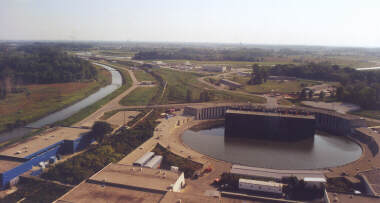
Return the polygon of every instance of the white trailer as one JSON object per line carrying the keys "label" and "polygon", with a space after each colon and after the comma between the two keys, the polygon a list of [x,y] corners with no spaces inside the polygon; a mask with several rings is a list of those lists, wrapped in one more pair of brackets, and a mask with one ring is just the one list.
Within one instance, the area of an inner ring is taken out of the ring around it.
{"label": "white trailer", "polygon": [[145,165],[155,154],[154,152],[148,152],[145,154],[133,163],[134,166],[139,166],[141,167]]}
{"label": "white trailer", "polygon": [[270,193],[275,194],[282,194],[282,190],[283,184],[274,182],[262,181],[239,178],[239,189],[251,190],[253,191]]}
{"label": "white trailer", "polygon": [[156,169],[159,168],[163,159],[163,156],[159,155],[156,155],[145,164],[144,167]]}

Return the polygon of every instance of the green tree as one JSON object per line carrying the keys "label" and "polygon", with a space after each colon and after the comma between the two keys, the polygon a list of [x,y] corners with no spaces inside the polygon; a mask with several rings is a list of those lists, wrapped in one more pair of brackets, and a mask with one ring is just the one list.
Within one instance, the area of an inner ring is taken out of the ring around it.
{"label": "green tree", "polygon": [[188,102],[192,102],[192,92],[189,88],[186,92],[186,101]]}
{"label": "green tree", "polygon": [[103,141],[107,135],[107,134],[111,133],[113,129],[109,123],[102,121],[96,121],[92,127],[91,134],[94,138],[95,140],[99,142],[103,142]]}

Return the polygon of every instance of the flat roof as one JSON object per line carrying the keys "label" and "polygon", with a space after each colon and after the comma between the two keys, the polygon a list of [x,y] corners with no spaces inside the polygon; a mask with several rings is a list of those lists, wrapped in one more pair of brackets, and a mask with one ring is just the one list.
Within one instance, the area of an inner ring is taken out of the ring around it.
{"label": "flat roof", "polygon": [[132,166],[128,165],[118,164],[111,164],[106,167],[99,173],[93,176],[88,180],[95,181],[128,186],[140,188],[156,190],[161,191],[168,191],[171,184],[174,184],[177,180],[181,174],[166,170],[146,168]]}
{"label": "flat roof", "polygon": [[122,203],[126,202],[135,203],[146,203],[159,202],[164,195],[165,194],[153,193],[144,191],[127,189],[128,188],[110,186],[106,185],[106,186],[84,182],[77,186],[54,202],[59,203],[80,203],[97,202],[95,203],[102,202],[109,202]]}
{"label": "flat roof", "polygon": [[380,169],[372,169],[374,170],[364,171],[359,174],[366,177],[366,182],[368,182],[369,186],[370,184],[372,188],[377,195],[380,195]]}
{"label": "flat roof", "polygon": [[87,129],[73,128],[59,127],[59,128],[50,132],[44,132],[43,134],[34,136],[22,142],[19,142],[0,150],[0,155],[10,156],[15,157],[23,158],[40,150],[56,143],[63,140],[74,140],[80,137],[85,133],[89,132],[91,130]]}
{"label": "flat roof", "polygon": [[14,168],[23,163],[22,161],[5,160],[3,160],[2,158],[0,161],[0,173],[2,173]]}
{"label": "flat roof", "polygon": [[305,177],[303,180],[306,182],[320,182],[325,183],[326,182],[326,178],[311,177]]}
{"label": "flat roof", "polygon": [[316,118],[312,115],[303,115],[285,114],[278,113],[266,112],[248,111],[238,110],[234,110],[228,109],[226,112],[226,114],[237,114],[254,115],[270,116],[277,117],[286,117],[295,118],[310,119],[314,119]]}
{"label": "flat roof", "polygon": [[238,174],[251,176],[256,177],[263,177],[276,179],[280,179],[284,177],[295,176],[299,179],[302,179],[306,177],[323,178],[325,178],[323,171],[313,170],[280,170],[264,168],[251,167],[247,166],[238,165],[234,165],[233,164],[230,172],[234,174]]}
{"label": "flat roof", "polygon": [[200,202],[207,203],[219,203],[219,201],[217,197],[206,196],[193,194],[187,193],[169,192],[168,191],[160,202],[161,203],[176,203],[180,201],[180,202],[185,203],[202,203]]}
{"label": "flat roof", "polygon": [[50,132],[44,132],[40,135],[36,135],[22,142],[19,142],[0,150],[0,155],[4,155],[9,156],[22,158],[34,153],[40,150],[56,143],[63,140],[74,140],[78,138],[84,134],[90,131],[89,129],[70,128],[64,127],[59,127],[59,128]]}
{"label": "flat roof", "polygon": [[239,181],[239,183],[246,183],[258,185],[272,186],[275,187],[282,187],[283,185],[284,184],[268,181],[263,181],[255,180],[240,178]]}

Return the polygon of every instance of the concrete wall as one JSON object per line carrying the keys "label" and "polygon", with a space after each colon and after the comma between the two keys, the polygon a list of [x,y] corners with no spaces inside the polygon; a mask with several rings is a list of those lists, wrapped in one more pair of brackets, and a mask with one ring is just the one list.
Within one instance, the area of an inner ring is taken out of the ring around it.
{"label": "concrete wall", "polygon": [[335,135],[346,135],[351,133],[351,129],[359,127],[367,127],[365,120],[361,119],[358,117],[345,115],[338,113],[321,110],[306,108],[287,108],[283,107],[276,109],[267,109],[263,106],[245,105],[230,105],[228,106],[219,106],[199,108],[185,107],[184,112],[185,115],[194,116],[194,120],[202,120],[224,118],[227,109],[235,109],[252,111],[267,112],[276,112],[296,114],[311,114],[315,115],[316,121],[316,129],[324,131],[331,133]]}
{"label": "concrete wall", "polygon": [[226,113],[225,118],[225,137],[240,137],[260,139],[276,140],[287,141],[299,140],[309,138],[314,136],[315,132],[315,119],[300,117],[293,117],[277,116],[258,114],[250,114],[230,113]]}
{"label": "concrete wall", "polygon": [[361,142],[366,144],[369,148],[373,156],[374,156],[378,153],[379,149],[379,147],[377,143],[374,138],[368,135],[357,130],[354,130],[353,135],[354,138],[359,140]]}
{"label": "concrete wall", "polygon": [[185,184],[185,179],[183,171],[177,180],[173,185],[173,192],[180,192],[182,188],[183,188]]}

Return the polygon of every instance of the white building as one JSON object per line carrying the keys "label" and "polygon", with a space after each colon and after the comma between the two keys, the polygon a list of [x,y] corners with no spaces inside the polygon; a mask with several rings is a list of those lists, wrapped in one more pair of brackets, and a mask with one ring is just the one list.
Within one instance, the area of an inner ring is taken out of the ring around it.
{"label": "white building", "polygon": [[283,184],[274,182],[262,181],[239,178],[239,189],[251,190],[253,191],[270,193],[277,194],[282,194],[282,190]]}

